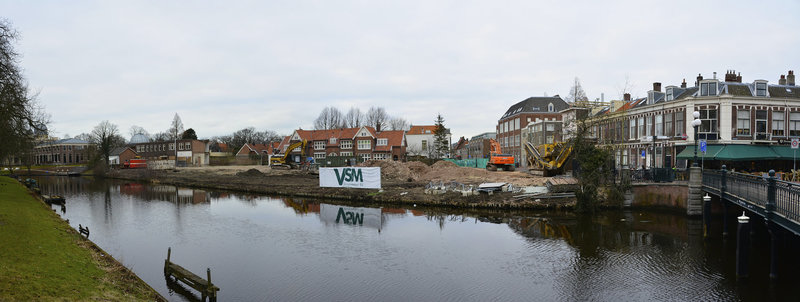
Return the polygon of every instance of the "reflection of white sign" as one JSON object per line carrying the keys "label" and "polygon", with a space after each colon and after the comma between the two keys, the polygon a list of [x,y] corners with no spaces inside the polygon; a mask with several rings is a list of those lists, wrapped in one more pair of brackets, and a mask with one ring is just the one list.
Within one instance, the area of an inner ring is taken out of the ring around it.
{"label": "reflection of white sign", "polygon": [[192,151],[178,151],[177,154],[178,157],[191,157],[192,155]]}
{"label": "reflection of white sign", "polygon": [[338,187],[361,188],[366,188],[381,189],[381,180],[380,167],[338,167],[336,168],[320,168],[319,173],[320,187]]}
{"label": "reflection of white sign", "polygon": [[341,224],[372,227],[380,230],[382,223],[382,208],[369,208],[351,207],[332,205],[322,203],[320,206],[320,219],[327,224]]}

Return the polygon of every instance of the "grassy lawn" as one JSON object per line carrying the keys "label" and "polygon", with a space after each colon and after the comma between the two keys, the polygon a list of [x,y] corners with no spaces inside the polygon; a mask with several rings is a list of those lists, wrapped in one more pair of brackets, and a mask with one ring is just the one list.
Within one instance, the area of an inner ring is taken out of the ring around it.
{"label": "grassy lawn", "polygon": [[138,279],[103,252],[85,240],[42,203],[28,193],[25,187],[9,177],[0,177],[0,301],[83,300],[152,300],[157,299],[151,288]]}

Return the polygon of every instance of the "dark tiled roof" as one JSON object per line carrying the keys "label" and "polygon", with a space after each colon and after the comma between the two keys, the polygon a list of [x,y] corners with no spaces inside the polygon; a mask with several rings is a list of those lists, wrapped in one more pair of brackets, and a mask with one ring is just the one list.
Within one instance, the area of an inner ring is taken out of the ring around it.
{"label": "dark tiled roof", "polygon": [[800,98],[800,86],[790,86],[781,85],[777,86],[770,86],[768,87],[770,97],[791,98]]}
{"label": "dark tiled roof", "polygon": [[[115,156],[119,155],[125,151],[127,149],[131,149],[128,147],[118,147],[114,149],[110,152],[110,155]],[[134,152],[135,154],[135,151]]]}
{"label": "dark tiled roof", "polygon": [[522,113],[544,113],[548,112],[548,106],[551,102],[554,107],[553,113],[556,113],[562,110],[569,108],[569,105],[562,99],[558,95],[553,97],[531,97],[511,106],[501,118],[502,119],[515,114]]}
{"label": "dark tiled roof", "polygon": [[752,96],[752,92],[748,84],[732,83],[726,83],[727,87],[728,93],[735,96]]}
{"label": "dark tiled roof", "polygon": [[677,94],[673,96],[675,100],[684,99],[692,96],[698,91],[698,87],[689,87],[691,88],[686,88],[681,94]]}

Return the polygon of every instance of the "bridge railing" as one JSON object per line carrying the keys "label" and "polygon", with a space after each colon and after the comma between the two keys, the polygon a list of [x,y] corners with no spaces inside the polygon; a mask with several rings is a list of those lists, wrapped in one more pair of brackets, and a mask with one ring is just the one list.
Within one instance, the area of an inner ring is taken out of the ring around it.
{"label": "bridge railing", "polygon": [[800,235],[800,184],[778,180],[774,171],[770,171],[768,175],[758,176],[748,174],[729,172],[723,166],[722,170],[704,170],[702,183],[708,191],[718,193],[722,197],[735,197],[740,200],[759,207],[763,210],[767,219],[773,219],[773,215],[777,214],[790,221],[798,227],[796,233]]}
{"label": "bridge railing", "polygon": [[737,196],[743,199],[762,207],[765,207],[767,203],[768,182],[765,178],[752,175],[733,172],[729,172],[728,175],[726,184],[727,186],[726,193]]}
{"label": "bridge railing", "polygon": [[800,221],[800,185],[794,183],[783,181],[776,181],[775,195],[776,212],[793,221]]}

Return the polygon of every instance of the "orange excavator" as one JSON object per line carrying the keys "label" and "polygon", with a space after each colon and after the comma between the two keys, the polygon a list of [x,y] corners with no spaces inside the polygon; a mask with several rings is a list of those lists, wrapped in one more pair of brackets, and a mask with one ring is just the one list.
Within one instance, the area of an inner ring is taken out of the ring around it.
{"label": "orange excavator", "polygon": [[501,147],[500,143],[493,139],[490,139],[490,157],[488,162],[485,168],[490,171],[496,171],[500,168],[504,171],[515,171],[515,159],[513,155],[507,154],[502,154]]}

